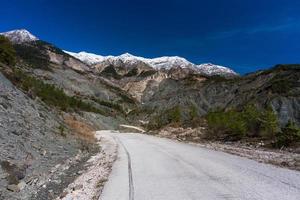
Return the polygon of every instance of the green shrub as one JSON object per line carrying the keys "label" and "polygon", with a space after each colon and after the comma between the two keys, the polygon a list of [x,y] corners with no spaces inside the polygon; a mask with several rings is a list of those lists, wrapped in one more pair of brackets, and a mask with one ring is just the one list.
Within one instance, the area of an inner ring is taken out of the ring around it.
{"label": "green shrub", "polygon": [[58,130],[59,130],[59,134],[64,137],[66,136],[65,129],[66,128],[62,125],[59,125]]}
{"label": "green shrub", "polygon": [[168,124],[169,123],[177,123],[181,121],[181,110],[179,106],[178,105],[166,111],[167,115]]}
{"label": "green shrub", "polygon": [[280,131],[277,115],[270,106],[265,110],[259,111],[255,106],[250,104],[250,105],[245,106],[243,110],[239,111],[234,110],[230,110],[225,112],[223,111],[209,112],[206,116],[207,122],[210,129],[213,134],[218,137],[226,135],[233,136],[238,139],[238,138],[242,138],[246,136],[254,136],[258,137],[262,136],[266,139],[275,139],[276,134]]}
{"label": "green shrub", "polygon": [[234,135],[238,137],[242,137],[245,136],[247,130],[246,127],[246,123],[241,114],[235,111],[232,111],[228,112],[228,127]]}
{"label": "green shrub", "polygon": [[16,60],[16,54],[14,49],[12,45],[9,40],[5,37],[1,35],[0,36],[0,62],[1,62],[8,65],[14,65]]}
{"label": "green shrub", "polygon": [[247,130],[247,126],[242,114],[242,113],[238,112],[234,110],[231,110],[226,112],[220,111],[212,112],[208,113],[206,117],[208,124],[209,128],[216,134],[216,136],[224,135],[229,135],[234,137],[235,138],[241,138],[245,135]]}
{"label": "green shrub", "polygon": [[276,134],[276,141],[275,146],[280,148],[284,146],[285,147],[287,147],[294,143],[299,142],[300,142],[300,129],[294,122],[290,121],[289,121],[285,127],[281,131]]}
{"label": "green shrub", "polygon": [[153,117],[152,118],[149,122],[147,126],[147,129],[150,130],[155,130],[159,129],[165,125],[168,124],[162,120],[161,116],[157,115]]}
{"label": "green shrub", "polygon": [[147,126],[148,129],[150,130],[154,130],[159,129],[164,126],[169,124],[178,125],[181,121],[181,110],[180,106],[177,105],[172,108],[165,110],[156,115],[152,117]]}
{"label": "green shrub", "polygon": [[263,137],[271,139],[274,139],[276,135],[280,130],[280,128],[278,118],[276,114],[271,107],[268,107],[267,109],[263,111],[259,120],[260,120],[261,127],[261,133]]}
{"label": "green shrub", "polygon": [[245,106],[242,112],[242,116],[246,124],[247,132],[248,135],[251,136],[258,136],[259,132],[260,125],[260,121],[259,120],[261,116],[261,112],[258,110],[256,106],[252,104],[249,104]]}
{"label": "green shrub", "polygon": [[190,107],[190,111],[189,112],[190,118],[191,120],[195,120],[198,116],[197,107],[195,105],[191,105]]}

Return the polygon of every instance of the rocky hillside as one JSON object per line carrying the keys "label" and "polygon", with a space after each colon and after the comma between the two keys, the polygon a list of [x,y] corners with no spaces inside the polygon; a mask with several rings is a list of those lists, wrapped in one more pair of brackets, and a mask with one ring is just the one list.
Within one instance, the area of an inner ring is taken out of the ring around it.
{"label": "rocky hillside", "polygon": [[[63,134],[64,123],[62,118],[40,102],[30,98],[21,91],[17,89],[0,73],[0,88],[1,92],[0,101],[0,131],[1,145],[0,162],[1,166],[0,171],[0,199],[17,199],[22,197],[24,199],[29,198],[33,193],[38,185],[42,184],[45,180],[46,176],[51,168],[72,156],[76,155],[81,147],[81,144],[72,136],[68,135],[64,136],[67,132],[66,127]],[[36,180],[36,183],[28,184],[26,190],[22,190],[22,193],[14,193],[24,188],[27,183]]]}
{"label": "rocky hillside", "polygon": [[[76,97],[87,103],[91,104],[105,115],[108,116],[114,115],[117,113],[123,113],[135,105],[135,101],[132,97],[122,90],[116,85],[107,79],[97,76],[89,66],[59,49],[53,45],[40,40],[32,40],[21,42],[17,42],[13,39],[13,46],[16,52],[17,58],[16,68],[17,68],[46,83],[54,85],[58,88],[62,88],[67,95]],[[16,31],[15,34],[20,34],[20,31]],[[5,70],[9,72],[11,70],[7,69]]]}
{"label": "rocky hillside", "polygon": [[[210,110],[218,108],[240,107],[251,102],[257,103],[261,106],[271,104],[279,115],[280,121],[284,124],[290,118],[298,122],[297,113],[293,111],[298,101],[297,97],[298,87],[297,83],[298,73],[298,66],[278,66],[269,70],[255,73],[240,77],[234,72],[228,68],[210,64],[196,65],[181,57],[163,57],[151,59],[134,56],[128,53],[118,56],[102,56],[84,52],[76,53],[63,51],[51,44],[42,41],[25,30],[18,30],[4,33],[14,44],[18,59],[17,67],[43,81],[63,89],[67,95],[75,96],[101,110],[107,114],[117,112],[125,112],[133,109],[140,102],[148,110],[153,110],[154,114],[173,105],[179,104],[185,107],[194,106],[200,116],[204,115]],[[287,93],[287,89],[281,89],[285,87],[291,88],[291,92]],[[284,104],[290,105],[290,101],[295,102],[289,107]]]}
{"label": "rocky hillside", "polygon": [[[94,149],[92,131],[103,129],[116,129],[119,123],[124,121],[125,112],[135,105],[135,99],[107,80],[90,73],[89,66],[63,52],[55,46],[31,37],[22,31],[15,31],[6,35],[11,41],[0,35],[0,88],[1,92],[0,101],[0,135],[1,141],[0,166],[0,199],[36,199],[35,194],[49,182],[53,181],[58,185],[55,193],[44,193],[42,199],[50,199],[60,194],[61,190],[77,176],[67,170],[72,170],[89,157]],[[68,177],[60,178],[68,173]]]}
{"label": "rocky hillside", "polygon": [[136,119],[152,120],[158,115],[177,106],[181,108],[181,118],[188,121],[191,113],[198,116],[204,116],[210,111],[218,109],[242,108],[248,104],[255,104],[262,108],[270,106],[276,111],[281,125],[285,125],[289,119],[299,123],[298,109],[299,101],[299,92],[298,83],[299,73],[298,66],[277,66],[269,70],[259,72],[240,77],[230,69],[215,65],[209,64],[196,65],[181,57],[163,57],[150,59],[134,56],[127,53],[119,56],[102,56],[84,52],[78,53],[63,51],[53,45],[43,42],[32,35],[25,37],[23,31],[16,31],[12,38],[16,38],[16,34],[21,34],[20,38],[33,38],[21,43],[12,39],[19,59],[17,66],[30,73],[35,77],[63,89],[67,95],[74,96],[93,106],[105,115],[112,116],[120,116],[129,111],[138,112]]}
{"label": "rocky hillside", "polygon": [[154,87],[148,87],[142,97],[143,104],[140,108],[143,112],[148,113],[146,119],[150,119],[154,116],[163,115],[166,111],[178,106],[181,108],[181,116],[183,120],[189,120],[191,113],[193,115],[202,116],[206,115],[209,111],[236,108],[241,109],[248,104],[254,104],[262,108],[264,108],[270,105],[276,112],[282,125],[286,124],[290,120],[300,123],[299,107],[300,99],[300,87],[299,83],[300,77],[300,68],[296,65],[279,65],[271,69],[251,74],[245,76],[228,79],[220,77],[210,77],[197,75],[193,75],[180,79],[169,78],[165,79]]}
{"label": "rocky hillside", "polygon": [[166,78],[183,78],[192,74],[200,74],[209,76],[218,75],[224,77],[232,77],[239,76],[234,71],[226,67],[210,64],[205,64],[197,65],[190,62],[183,58],[177,56],[167,57],[168,56],[150,59],[136,56],[126,53],[119,56],[102,56],[84,52],[76,53],[65,51],[67,53],[89,65],[94,72],[95,73],[111,81],[115,84],[124,89],[128,93],[134,97],[137,101],[141,102],[141,98],[148,85],[156,85]]}

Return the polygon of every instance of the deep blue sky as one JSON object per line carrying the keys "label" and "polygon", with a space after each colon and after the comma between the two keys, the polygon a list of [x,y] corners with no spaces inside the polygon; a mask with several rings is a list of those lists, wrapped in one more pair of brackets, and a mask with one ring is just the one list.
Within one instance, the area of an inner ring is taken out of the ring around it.
{"label": "deep blue sky", "polygon": [[0,33],[13,29],[25,28],[41,39],[55,44],[59,47],[68,50],[77,52],[83,50],[103,55],[117,55],[127,52],[135,55],[147,57],[154,57],[166,55],[176,55],[184,57],[197,64],[208,62],[228,66],[240,73],[245,73],[268,67],[278,63],[300,63],[300,0],[185,0],[109,0],[103,1],[79,0],[1,0]]}

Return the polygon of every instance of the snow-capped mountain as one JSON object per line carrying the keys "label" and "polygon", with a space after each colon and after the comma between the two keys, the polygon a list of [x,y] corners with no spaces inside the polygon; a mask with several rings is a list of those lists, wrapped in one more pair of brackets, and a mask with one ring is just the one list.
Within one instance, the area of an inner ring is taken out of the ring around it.
{"label": "snow-capped mountain", "polygon": [[40,40],[35,36],[33,35],[28,31],[24,29],[19,29],[21,30],[16,30],[0,33],[0,35],[3,35],[8,38],[11,42],[16,43],[21,43],[33,41]]}
{"label": "snow-capped mountain", "polygon": [[[124,66],[130,67],[141,66],[146,67],[151,69],[152,68],[156,70],[169,70],[173,68],[179,68],[184,69],[186,68],[197,73],[208,75],[216,75],[231,76],[238,75],[234,71],[226,67],[221,66],[208,63],[209,64],[203,64],[197,65],[192,63],[184,58],[176,56],[166,56],[155,58],[146,58],[132,55],[128,53],[123,54],[118,56],[104,56],[91,53],[85,52],[74,53],[69,51],[63,51],[66,53],[74,57],[91,66],[95,66],[101,69],[109,65],[111,65],[119,67]],[[5,32],[0,34],[8,38],[14,43],[21,43],[39,40],[39,39],[28,31],[23,29]]]}
{"label": "snow-capped mountain", "polygon": [[90,65],[108,65],[110,64],[115,66],[119,66],[123,63],[123,66],[134,66],[138,64],[142,63],[157,70],[162,70],[160,69],[169,70],[172,68],[188,68],[198,73],[209,75],[216,75],[233,76],[238,74],[229,68],[222,66],[216,65],[209,63],[197,65],[190,62],[184,58],[176,56],[167,56],[155,58],[150,59],[132,55],[128,53],[123,54],[118,56],[103,56],[85,52],[73,53],[74,52],[65,51],[65,52],[82,61]]}
{"label": "snow-capped mountain", "polygon": [[196,65],[195,67],[198,72],[203,73],[207,75],[220,75],[224,74],[233,75],[237,75],[237,73],[231,69],[227,67],[216,65],[210,63],[206,63],[204,64]]}
{"label": "snow-capped mountain", "polygon": [[162,69],[168,69],[176,67],[185,68],[192,68],[194,64],[190,62],[184,58],[176,56],[170,56],[172,57],[165,56],[163,57],[161,57],[150,59],[143,58],[143,61],[147,63],[157,70]]}
{"label": "snow-capped mountain", "polygon": [[76,58],[89,65],[92,65],[103,61],[105,58],[104,56],[98,55],[92,53],[88,53],[83,51],[84,52],[75,53],[67,51],[63,51],[66,53]]}

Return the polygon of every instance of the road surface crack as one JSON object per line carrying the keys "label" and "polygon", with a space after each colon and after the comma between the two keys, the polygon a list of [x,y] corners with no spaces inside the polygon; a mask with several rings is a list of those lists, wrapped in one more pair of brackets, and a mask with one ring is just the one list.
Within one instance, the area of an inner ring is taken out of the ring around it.
{"label": "road surface crack", "polygon": [[134,190],[133,177],[132,172],[131,161],[131,157],[127,149],[123,143],[117,138],[114,137],[115,141],[116,139],[118,143],[121,144],[126,153],[128,162],[128,171],[129,187],[129,200],[134,200]]}

